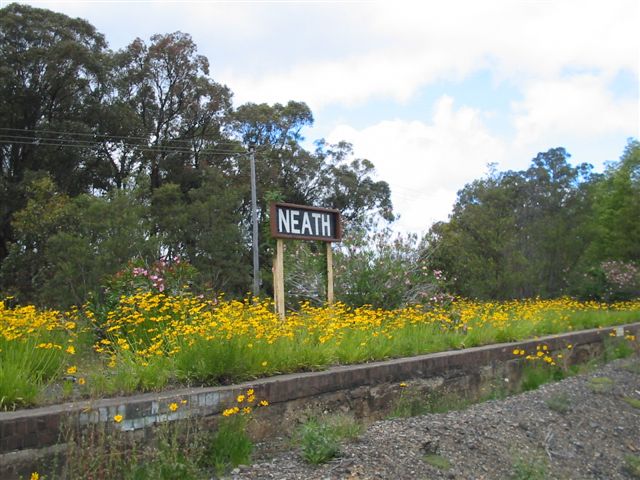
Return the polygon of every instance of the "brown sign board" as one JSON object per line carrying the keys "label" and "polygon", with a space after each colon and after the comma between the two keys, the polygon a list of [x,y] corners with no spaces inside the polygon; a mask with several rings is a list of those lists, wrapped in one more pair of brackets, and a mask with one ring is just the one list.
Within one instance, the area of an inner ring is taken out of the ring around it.
{"label": "brown sign board", "polygon": [[270,218],[271,233],[273,238],[309,240],[316,240],[328,242],[340,242],[342,237],[342,227],[340,214],[339,210],[283,203],[271,203]]}

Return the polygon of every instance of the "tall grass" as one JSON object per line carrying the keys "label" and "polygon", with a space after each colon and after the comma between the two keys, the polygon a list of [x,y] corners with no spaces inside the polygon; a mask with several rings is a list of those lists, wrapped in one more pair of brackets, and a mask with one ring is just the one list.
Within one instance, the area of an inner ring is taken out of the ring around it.
{"label": "tall grass", "polygon": [[0,405],[4,408],[33,404],[49,382],[71,375],[74,385],[62,393],[67,396],[98,395],[154,390],[177,384],[222,384],[285,372],[316,370],[332,365],[358,363],[525,339],[547,334],[632,322],[640,317],[640,300],[610,305],[577,302],[569,299],[498,302],[480,302],[457,300],[448,307],[418,305],[391,311],[363,307],[353,309],[341,304],[322,308],[303,305],[283,322],[274,314],[270,302],[234,301],[201,298],[191,295],[168,296],[163,294],[139,292],[121,297],[110,311],[90,307],[65,313],[38,311],[32,307],[8,308],[0,302]]}

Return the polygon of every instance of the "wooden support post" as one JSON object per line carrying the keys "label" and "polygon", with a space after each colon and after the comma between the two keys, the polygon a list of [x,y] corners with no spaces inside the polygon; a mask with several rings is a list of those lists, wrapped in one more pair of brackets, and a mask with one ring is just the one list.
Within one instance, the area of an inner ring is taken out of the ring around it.
{"label": "wooden support post", "polygon": [[331,306],[334,302],[334,295],[333,268],[332,242],[326,242],[327,273],[327,303]]}
{"label": "wooden support post", "polygon": [[274,292],[276,313],[283,321],[285,318],[285,309],[284,276],[284,240],[279,237],[276,241],[276,251],[274,269]]}

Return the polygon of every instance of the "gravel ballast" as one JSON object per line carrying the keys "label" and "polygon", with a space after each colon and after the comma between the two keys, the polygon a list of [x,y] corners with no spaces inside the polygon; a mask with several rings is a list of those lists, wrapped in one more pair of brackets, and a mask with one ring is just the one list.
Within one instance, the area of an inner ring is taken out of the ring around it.
{"label": "gravel ballast", "polygon": [[253,465],[236,468],[229,477],[236,479],[412,479],[541,479],[621,479],[638,478],[627,468],[630,456],[640,459],[640,410],[636,402],[640,401],[640,360],[636,357],[615,361],[592,371],[554,383],[547,384],[534,391],[473,405],[465,410],[380,421],[370,424],[357,440],[342,444],[340,456],[322,465],[314,466],[305,463],[295,445],[284,443],[286,449],[273,452],[273,442],[258,445]]}

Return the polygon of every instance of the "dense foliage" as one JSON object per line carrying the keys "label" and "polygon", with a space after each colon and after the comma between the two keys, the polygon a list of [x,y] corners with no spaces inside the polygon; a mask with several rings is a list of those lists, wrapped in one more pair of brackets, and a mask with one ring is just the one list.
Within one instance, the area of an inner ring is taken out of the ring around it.
{"label": "dense foliage", "polygon": [[537,155],[526,171],[493,172],[485,178],[473,182],[460,191],[449,221],[436,224],[431,228],[427,247],[432,263],[455,279],[453,288],[462,295],[483,298],[521,298],[539,296],[550,298],[566,294],[609,301],[640,296],[640,142],[630,140],[619,162],[611,163],[603,174],[593,174],[589,165],[572,166],[568,162],[569,154],[560,147]]}
{"label": "dense foliage", "polygon": [[[255,148],[259,220],[266,232],[268,199],[339,208],[349,221],[368,215],[393,219],[388,183],[374,179],[374,166],[367,160],[354,158],[349,144],[330,145],[318,140],[314,152],[303,148],[301,129],[314,123],[312,113],[303,102],[290,101],[286,105],[246,104],[233,109],[231,90],[210,77],[208,60],[199,53],[189,34],[179,32],[153,36],[148,43],[138,38],[120,51],[109,51],[105,38],[86,21],[19,4],[11,4],[0,11],[0,292],[15,296],[19,302],[64,306],[83,303],[90,295],[102,295],[100,284],[134,260],[149,266],[160,258],[182,258],[197,270],[192,286],[201,291],[225,292],[241,297],[251,286],[249,148]],[[260,251],[265,294],[270,292],[270,245],[264,235]]]}

